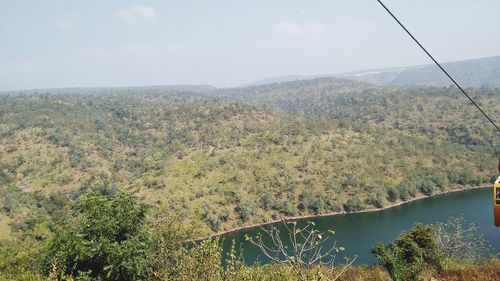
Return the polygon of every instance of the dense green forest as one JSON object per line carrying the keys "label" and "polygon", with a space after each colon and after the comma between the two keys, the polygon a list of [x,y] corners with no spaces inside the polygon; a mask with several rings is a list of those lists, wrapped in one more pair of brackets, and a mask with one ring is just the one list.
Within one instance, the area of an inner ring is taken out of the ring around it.
{"label": "dense green forest", "polygon": [[[308,116],[323,116],[338,120],[375,124],[380,127],[405,131],[418,134],[424,134],[432,139],[440,138],[444,140],[467,145],[490,144],[494,138],[495,132],[488,127],[488,123],[465,97],[454,87],[425,87],[407,86],[403,87],[377,86],[371,84],[332,78],[320,78],[318,79],[271,84],[238,89],[221,91],[220,94],[238,98],[250,102],[255,102],[290,113],[301,114]],[[500,114],[498,103],[499,90],[495,88],[486,88],[476,89],[472,88],[468,90],[473,98],[493,116]]]}
{"label": "dense green forest", "polygon": [[[326,78],[245,88],[217,90],[203,88],[195,93],[156,88],[74,90],[67,94],[46,92],[5,94],[0,97],[0,190],[3,200],[1,219],[3,240],[18,237],[23,230],[41,227],[35,218],[51,212],[40,202],[76,199],[89,190],[126,190],[135,194],[141,201],[170,210],[196,229],[192,236],[202,235],[288,216],[344,211],[349,212],[382,207],[418,196],[489,182],[496,169],[492,145],[494,133],[483,119],[453,88],[407,87],[382,87],[344,80]],[[473,97],[493,115],[500,114],[499,89],[472,90]]]}

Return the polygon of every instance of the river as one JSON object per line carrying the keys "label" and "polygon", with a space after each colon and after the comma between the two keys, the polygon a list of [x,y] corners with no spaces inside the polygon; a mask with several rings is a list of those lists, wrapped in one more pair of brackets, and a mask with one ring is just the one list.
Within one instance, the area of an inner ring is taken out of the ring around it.
{"label": "river", "polygon": [[[496,228],[493,224],[492,195],[491,187],[490,188],[474,189],[431,197],[415,201],[399,206],[376,212],[338,215],[326,217],[307,218],[301,222],[310,221],[314,222],[318,230],[325,231],[332,228],[335,232],[332,241],[337,241],[337,245],[346,248],[345,253],[336,260],[344,256],[350,257],[357,255],[356,264],[375,264],[375,259],[369,250],[379,241],[389,242],[395,239],[402,230],[407,229],[417,222],[429,224],[447,220],[451,216],[463,216],[467,223],[475,223],[478,227],[480,232],[493,246],[492,253],[500,253],[500,228]],[[222,235],[224,252],[227,252],[233,240],[243,251],[242,255],[246,264],[250,265],[257,261],[263,264],[270,262],[256,247],[245,240],[245,235],[254,236],[263,230],[259,227],[242,230]],[[275,225],[280,227],[281,222]]]}

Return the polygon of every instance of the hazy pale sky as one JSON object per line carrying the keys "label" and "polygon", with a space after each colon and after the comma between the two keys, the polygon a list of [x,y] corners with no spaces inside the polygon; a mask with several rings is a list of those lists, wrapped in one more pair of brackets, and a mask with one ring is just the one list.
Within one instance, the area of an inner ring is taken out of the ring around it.
{"label": "hazy pale sky", "polygon": [[[241,1],[237,0],[175,1],[87,1],[48,0],[44,1],[0,0],[0,90],[88,86],[125,86],[181,84],[210,84],[218,86],[233,86],[273,76],[326,74],[368,69],[428,63],[427,59],[374,0],[284,0],[280,1],[266,0]],[[391,9],[441,62],[500,55],[500,0],[384,0]]]}

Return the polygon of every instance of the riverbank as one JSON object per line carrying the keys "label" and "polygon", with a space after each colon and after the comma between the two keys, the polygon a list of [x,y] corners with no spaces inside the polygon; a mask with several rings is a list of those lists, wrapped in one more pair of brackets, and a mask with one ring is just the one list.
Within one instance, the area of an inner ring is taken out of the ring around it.
{"label": "riverbank", "polygon": [[410,203],[415,201],[438,196],[475,189],[486,188],[491,188],[492,184],[487,185],[483,185],[468,187],[460,188],[437,193],[429,196],[423,195],[418,196],[409,200],[405,201],[398,202],[381,208],[377,208],[369,209],[353,212],[347,212],[343,211],[337,212],[330,212],[318,214],[311,214],[307,215],[295,216],[283,217],[278,219],[272,220],[265,222],[248,225],[243,226],[219,232],[206,236],[190,240],[187,242],[195,242],[239,231],[252,228],[265,226],[283,221],[290,221],[301,220],[311,218],[327,217],[350,214],[370,213],[383,211],[388,209],[393,208]]}

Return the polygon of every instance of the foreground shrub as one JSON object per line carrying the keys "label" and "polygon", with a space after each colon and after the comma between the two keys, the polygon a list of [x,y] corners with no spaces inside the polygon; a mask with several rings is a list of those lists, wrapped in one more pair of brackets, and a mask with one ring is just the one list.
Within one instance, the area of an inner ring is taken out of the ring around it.
{"label": "foreground shrub", "polygon": [[119,192],[114,195],[107,196],[96,194],[84,195],[77,203],[77,211],[74,219],[60,226],[49,245],[48,250],[48,262],[59,265],[54,271],[60,276],[66,274],[82,279],[105,280],[146,280],[152,275],[147,259],[147,252],[150,240],[145,228],[146,205],[137,203],[135,198],[129,194]]}
{"label": "foreground shrub", "polygon": [[442,269],[442,253],[435,240],[434,235],[434,229],[429,225],[416,224],[413,228],[402,232],[396,240],[387,245],[379,243],[372,249],[372,253],[376,256],[378,263],[386,269],[393,280],[401,281],[418,280],[421,273],[424,269],[431,269],[440,272]]}
{"label": "foreground shrub", "polygon": [[220,247],[218,239],[208,239],[197,244],[192,245],[191,248],[183,248],[178,251],[170,266],[166,271],[167,274],[163,276],[164,280],[188,281],[193,280],[214,280],[212,281],[223,280],[223,268],[221,263],[222,257],[222,248]]}

